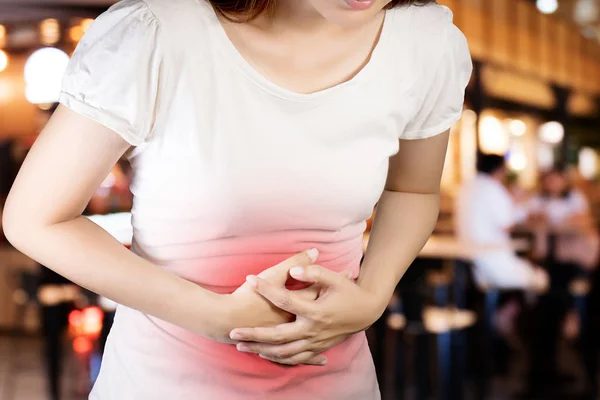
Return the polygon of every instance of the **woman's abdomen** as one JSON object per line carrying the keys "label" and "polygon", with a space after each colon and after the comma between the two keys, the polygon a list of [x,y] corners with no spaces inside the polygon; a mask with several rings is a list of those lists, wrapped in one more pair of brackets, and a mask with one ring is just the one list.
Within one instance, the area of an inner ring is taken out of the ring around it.
{"label": "woman's abdomen", "polygon": [[152,230],[135,230],[132,250],[141,256],[188,280],[197,283],[210,290],[221,293],[231,292],[244,283],[247,275],[259,273],[281,262],[299,252],[312,248],[319,249],[319,257],[315,263],[337,272],[345,270],[352,272],[355,279],[358,275],[362,254],[362,236],[365,226],[364,222],[347,226],[337,231],[319,230],[292,230],[198,241],[191,237],[186,240],[176,240],[169,242],[158,237],[166,234]]}
{"label": "woman's abdomen", "polygon": [[325,367],[307,366],[288,367],[272,363],[253,354],[239,352],[234,345],[223,344],[206,339],[180,328],[125,307],[120,307],[107,344],[101,372],[94,391],[98,400],[129,399],[217,399],[221,400],[254,399],[298,399],[375,400],[379,397],[371,356],[363,333],[354,335],[325,353],[329,362]]}

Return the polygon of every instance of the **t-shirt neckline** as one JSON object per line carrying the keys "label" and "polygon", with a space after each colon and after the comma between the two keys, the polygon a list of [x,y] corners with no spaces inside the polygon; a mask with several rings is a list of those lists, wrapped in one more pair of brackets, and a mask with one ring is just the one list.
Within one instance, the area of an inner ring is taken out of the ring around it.
{"label": "t-shirt neckline", "polygon": [[264,90],[282,99],[299,102],[306,102],[318,99],[331,94],[356,83],[373,75],[379,65],[384,62],[385,47],[389,39],[393,16],[396,14],[391,10],[386,10],[378,41],[375,45],[367,62],[353,77],[348,80],[330,87],[311,93],[299,93],[283,87],[275,83],[254,68],[241,54],[230,39],[225,30],[214,9],[208,0],[198,0],[204,6],[211,22],[211,33],[214,33],[220,50],[233,60],[237,66],[252,83]]}

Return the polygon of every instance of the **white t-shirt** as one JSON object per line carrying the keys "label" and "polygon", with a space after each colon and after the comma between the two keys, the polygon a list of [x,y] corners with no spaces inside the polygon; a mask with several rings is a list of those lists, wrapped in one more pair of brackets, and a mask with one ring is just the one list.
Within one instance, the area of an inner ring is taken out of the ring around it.
{"label": "white t-shirt", "polygon": [[[398,152],[399,139],[422,139],[444,132],[460,118],[465,90],[472,66],[465,38],[452,23],[452,13],[440,5],[402,7],[387,12],[381,36],[368,64],[350,81],[312,94],[298,94],[276,85],[253,69],[233,47],[207,0],[123,0],[99,17],[79,44],[66,73],[60,102],[108,127],[135,146],[128,154],[133,166],[133,252],[217,293],[232,292],[250,274],[255,274],[306,248],[317,247],[320,252],[318,263],[335,271],[348,270],[358,276],[365,222],[384,189],[390,156]],[[237,351],[233,346],[214,343],[139,312],[120,307],[92,399],[264,399],[302,399],[371,400],[380,397],[364,335],[359,333],[329,351],[327,368],[285,368]]]}

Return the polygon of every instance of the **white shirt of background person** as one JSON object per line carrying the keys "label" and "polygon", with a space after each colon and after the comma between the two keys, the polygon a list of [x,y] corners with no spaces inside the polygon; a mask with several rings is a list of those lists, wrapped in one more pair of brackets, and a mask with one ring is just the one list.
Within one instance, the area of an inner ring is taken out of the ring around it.
{"label": "white shirt of background person", "polygon": [[527,210],[516,205],[507,189],[497,180],[486,174],[479,173],[476,178],[464,185],[459,192],[456,204],[457,233],[460,240],[469,243],[491,245],[506,245],[510,247],[511,240],[510,235],[510,230],[514,225],[524,221],[527,217]]}
{"label": "white shirt of background person", "polygon": [[455,203],[456,223],[456,229],[459,240],[467,244],[484,245],[497,245],[505,247],[479,256],[474,261],[474,275],[476,283],[481,287],[494,287],[510,289],[528,288],[535,284],[537,273],[533,265],[516,255],[511,245],[510,229],[516,224],[524,221],[527,217],[527,211],[514,202],[509,192],[499,179],[485,173],[479,173],[472,181],[468,182],[460,189]]}

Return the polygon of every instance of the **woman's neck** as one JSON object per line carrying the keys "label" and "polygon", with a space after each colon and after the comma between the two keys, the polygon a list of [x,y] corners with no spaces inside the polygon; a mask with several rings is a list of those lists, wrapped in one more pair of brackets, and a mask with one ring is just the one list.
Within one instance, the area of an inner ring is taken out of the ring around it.
{"label": "woman's neck", "polygon": [[274,32],[288,31],[305,32],[311,32],[334,29],[341,29],[333,25],[316,10],[308,0],[278,0],[275,4],[275,8],[264,13],[250,23],[263,30],[268,30]]}

